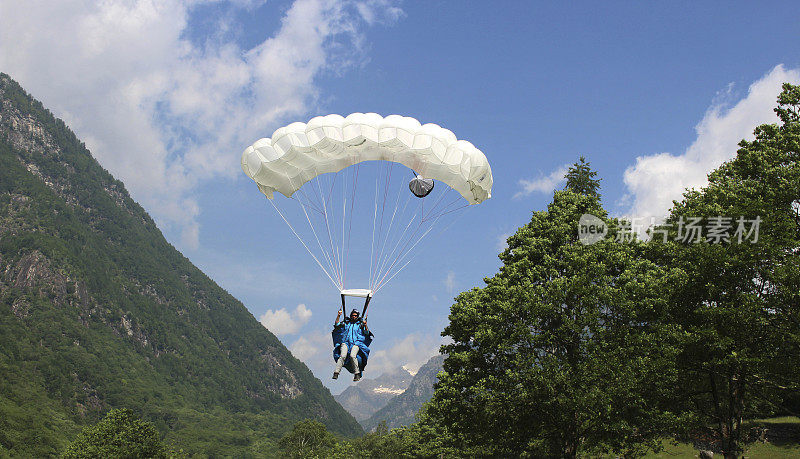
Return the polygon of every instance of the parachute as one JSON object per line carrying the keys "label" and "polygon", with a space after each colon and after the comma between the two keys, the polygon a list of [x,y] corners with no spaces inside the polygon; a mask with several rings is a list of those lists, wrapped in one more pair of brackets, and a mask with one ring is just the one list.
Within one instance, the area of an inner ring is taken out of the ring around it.
{"label": "parachute", "polygon": [[[392,115],[384,117],[374,113],[354,113],[348,116],[332,115],[315,117],[306,123],[298,122],[277,129],[270,138],[261,138],[243,151],[240,164],[245,174],[254,181],[276,211],[342,295],[369,298],[409,264],[415,247],[435,228],[445,230],[444,222],[462,209],[490,199],[493,180],[490,166],[484,154],[469,142],[457,139],[452,132],[435,124],[421,124],[414,118]],[[352,264],[358,265],[362,279],[368,275],[367,288],[348,289],[348,267]],[[434,181],[443,183],[442,191],[434,191]]]}
{"label": "parachute", "polygon": [[409,182],[409,189],[416,197],[421,198],[427,197],[432,191],[434,187],[434,181],[431,179],[426,179],[420,176],[417,176]]}

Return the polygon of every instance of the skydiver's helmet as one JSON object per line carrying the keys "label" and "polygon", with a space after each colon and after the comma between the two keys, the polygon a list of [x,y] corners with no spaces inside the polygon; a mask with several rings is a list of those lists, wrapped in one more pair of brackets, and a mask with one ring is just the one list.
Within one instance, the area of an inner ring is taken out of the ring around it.
{"label": "skydiver's helmet", "polygon": [[409,189],[415,196],[419,198],[423,198],[430,194],[434,187],[434,179],[426,179],[419,175],[418,175],[409,182]]}
{"label": "skydiver's helmet", "polygon": [[[358,311],[359,310],[353,309],[350,314],[349,317],[351,321],[356,321],[358,320],[360,315]],[[352,316],[356,315],[355,316],[355,317]]]}

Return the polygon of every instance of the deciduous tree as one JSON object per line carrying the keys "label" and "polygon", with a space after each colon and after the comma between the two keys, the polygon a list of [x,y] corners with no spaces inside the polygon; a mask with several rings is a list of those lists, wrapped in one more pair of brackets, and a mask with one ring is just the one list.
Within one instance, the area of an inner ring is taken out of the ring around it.
{"label": "deciduous tree", "polygon": [[[771,413],[788,393],[798,390],[800,358],[800,218],[798,212],[800,197],[800,87],[786,84],[779,97],[776,111],[782,123],[757,126],[754,141],[742,141],[736,157],[710,174],[708,186],[700,191],[688,192],[673,210],[666,226],[677,236],[682,222],[693,218],[730,228],[725,239],[704,237],[698,243],[674,244],[669,263],[680,267],[687,275],[687,281],[675,289],[672,299],[674,323],[686,331],[690,339],[678,359],[682,392],[687,406],[695,412],[702,426],[709,426],[720,439],[720,448],[727,458],[740,454],[746,438],[742,422],[747,418]],[[740,228],[752,234],[740,241]]]}
{"label": "deciduous tree", "polygon": [[500,255],[503,265],[497,274],[486,280],[486,286],[459,294],[451,310],[450,322],[443,334],[452,338],[453,343],[442,347],[448,356],[434,396],[420,425],[439,429],[445,439],[442,449],[453,448],[494,456],[573,457],[581,453],[633,454],[659,445],[658,438],[677,417],[666,408],[676,376],[672,365],[678,348],[677,330],[661,322],[668,286],[682,274],[647,261],[643,244],[614,242],[613,236],[589,246],[578,241],[578,223],[582,215],[591,214],[611,225],[601,204],[594,173],[583,160],[570,168],[566,189],[557,191],[546,211],[534,212],[531,221],[509,238],[507,249]]}

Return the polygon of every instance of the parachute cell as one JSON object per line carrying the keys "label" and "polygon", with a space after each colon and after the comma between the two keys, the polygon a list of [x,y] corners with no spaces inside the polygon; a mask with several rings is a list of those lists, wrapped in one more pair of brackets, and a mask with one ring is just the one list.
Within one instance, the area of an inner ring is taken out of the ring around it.
{"label": "parachute cell", "polygon": [[276,130],[271,137],[258,140],[244,151],[241,162],[243,171],[258,184],[260,190],[270,199],[275,190],[289,198],[307,182],[321,174],[336,172],[364,161],[391,161],[405,165],[422,177],[441,181],[458,192],[470,204],[477,204],[491,197],[492,178],[491,169],[485,156],[469,142],[457,139],[452,132],[434,124],[421,125],[413,118],[392,115],[385,118],[373,113],[355,113],[346,117],[331,115],[314,118],[307,123],[294,123]]}

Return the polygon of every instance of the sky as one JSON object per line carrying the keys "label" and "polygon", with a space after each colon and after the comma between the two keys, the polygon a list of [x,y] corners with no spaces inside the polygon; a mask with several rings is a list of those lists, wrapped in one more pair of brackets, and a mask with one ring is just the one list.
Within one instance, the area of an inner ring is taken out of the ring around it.
{"label": "sky", "polygon": [[352,383],[346,378],[333,382],[330,331],[339,303],[338,293],[240,168],[243,149],[283,125],[331,113],[375,112],[382,115],[399,114],[443,126],[480,149],[491,163],[494,180],[492,199],[461,212],[455,225],[421,243],[412,264],[383,289],[370,306],[370,327],[376,336],[366,378],[403,364],[413,370],[437,353],[454,295],[483,284],[483,279],[496,273],[506,238],[530,219],[531,212],[545,209],[568,167],[583,154],[600,176],[604,206],[615,216],[663,216],[686,187],[702,187],[708,172],[734,156],[740,139],[751,138],[754,126],[777,121],[772,110],[782,82],[800,82],[800,2],[587,2],[328,0],[261,1],[43,0],[0,0],[0,68],[75,130],[101,164],[124,183],[134,198],[152,215],[167,239],[223,288],[235,296],[336,394]]}

